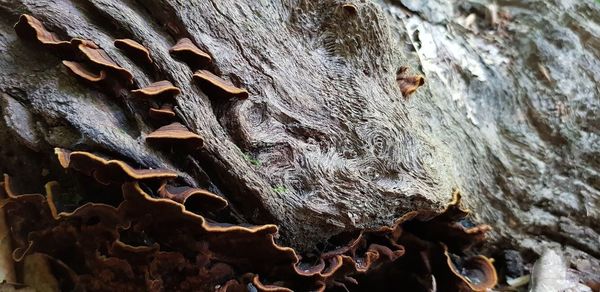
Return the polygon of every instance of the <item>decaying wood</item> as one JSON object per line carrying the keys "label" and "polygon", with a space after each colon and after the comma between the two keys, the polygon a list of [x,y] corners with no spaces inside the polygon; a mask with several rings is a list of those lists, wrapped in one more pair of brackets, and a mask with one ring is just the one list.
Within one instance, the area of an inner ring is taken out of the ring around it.
{"label": "decaying wood", "polygon": [[[462,189],[465,203],[478,215],[474,220],[492,225],[498,247],[540,252],[542,246],[562,245],[576,257],[600,258],[600,173],[598,128],[600,53],[599,7],[591,1],[545,1],[521,6],[508,0],[490,8],[492,1],[468,1],[458,4],[448,1],[401,1],[377,2],[353,0],[211,1],[135,0],[35,1],[0,0],[0,87],[3,118],[0,128],[0,170],[22,179],[35,192],[49,179],[42,176],[42,169],[58,169],[57,162],[49,158],[54,147],[97,152],[125,159],[144,167],[173,169],[191,186],[200,186],[225,195],[232,204],[234,219],[250,223],[275,223],[281,227],[281,241],[301,250],[309,250],[339,232],[386,225],[412,210],[440,211],[449,200],[453,187]],[[18,38],[13,28],[21,13],[33,15],[62,40],[87,39],[97,44],[113,61],[133,73],[135,89],[162,80],[170,80],[182,93],[174,97],[176,114],[190,130],[204,138],[203,149],[185,156],[146,144],[145,137],[156,128],[146,122],[147,105],[125,89],[111,94],[92,89],[69,74],[62,64],[64,58]],[[213,59],[208,68],[228,82],[249,92],[249,99],[208,97],[193,79],[193,71],[168,53],[180,38],[188,38]],[[132,39],[148,49],[154,63],[144,67],[113,45],[115,39]],[[403,98],[395,73],[405,66],[412,75],[424,74],[427,81],[409,99]]]}

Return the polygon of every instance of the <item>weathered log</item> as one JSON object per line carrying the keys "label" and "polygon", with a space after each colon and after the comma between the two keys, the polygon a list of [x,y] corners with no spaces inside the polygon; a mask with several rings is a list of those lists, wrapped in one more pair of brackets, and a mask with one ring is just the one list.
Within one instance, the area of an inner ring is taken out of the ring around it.
{"label": "weathered log", "polygon": [[[49,178],[40,175],[45,168],[55,180],[65,175],[50,157],[54,147],[93,151],[121,158],[147,168],[164,168],[176,171],[189,186],[205,188],[225,196],[232,204],[232,217],[241,223],[280,225],[281,242],[305,252],[337,234],[388,225],[409,211],[441,212],[454,188],[461,188],[465,205],[474,211],[474,221],[492,225],[495,245],[488,249],[508,248],[537,253],[545,246],[561,245],[576,259],[597,260],[600,256],[600,140],[598,127],[600,54],[599,6],[594,1],[556,0],[525,3],[518,1],[463,1],[332,1],[218,1],[130,0],[42,1],[0,0],[0,87],[3,118],[0,124],[0,171],[12,174],[27,190],[38,191]],[[182,92],[173,98],[178,119],[204,140],[203,150],[183,155],[147,144],[144,139],[156,128],[147,117],[148,101],[133,98],[121,75],[107,66],[91,63],[113,80],[102,88],[93,88],[68,74],[61,61],[87,62],[86,56],[71,50],[52,50],[36,41],[19,38],[13,27],[23,12],[34,16],[60,40],[92,40],[110,59],[133,75],[133,87],[142,88],[161,80],[168,80]],[[231,86],[248,90],[249,98],[207,93],[193,77],[194,71],[171,55],[168,50],[182,38],[188,38],[211,57],[201,63]],[[134,60],[113,45],[115,39],[130,39],[146,47],[154,63]],[[425,75],[426,83],[410,96],[402,96],[423,83],[419,78],[410,79],[396,74]]]}

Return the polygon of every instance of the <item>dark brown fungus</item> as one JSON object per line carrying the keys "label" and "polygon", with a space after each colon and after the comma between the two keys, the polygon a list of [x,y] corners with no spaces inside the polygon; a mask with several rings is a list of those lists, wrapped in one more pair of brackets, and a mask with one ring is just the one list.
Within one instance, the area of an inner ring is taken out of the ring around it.
{"label": "dark brown fungus", "polygon": [[[211,253],[210,258],[221,259],[229,259],[235,267],[260,273],[268,273],[277,267],[283,265],[292,266],[298,259],[293,249],[279,246],[275,243],[274,238],[279,229],[274,225],[266,225],[247,227],[225,224],[208,222],[204,217],[185,210],[182,205],[167,199],[157,199],[151,197],[141,189],[137,183],[125,183],[123,187],[124,203],[119,207],[128,218],[145,218],[138,221],[139,227],[133,224],[132,228],[143,228],[147,235],[154,235],[172,246],[181,249],[188,248],[204,250],[203,253]],[[163,228],[172,224],[177,221],[177,228]],[[200,239],[197,243],[194,238]]]}
{"label": "dark brown fungus", "polygon": [[[77,169],[97,177],[107,165],[115,164],[115,177],[121,177],[123,200],[117,208],[97,203],[88,203],[70,212],[58,212],[53,198],[60,197],[56,182],[46,184],[46,198],[41,195],[21,195],[12,189],[8,175],[1,184],[0,192],[4,195],[0,205],[5,213],[14,250],[12,258],[21,262],[33,254],[42,254],[52,274],[60,283],[60,291],[222,291],[367,291],[432,291],[436,286],[438,291],[481,291],[493,287],[498,279],[490,259],[480,256],[467,257],[461,250],[455,251],[445,247],[450,241],[470,241],[467,235],[479,234],[481,228],[461,226],[461,235],[450,232],[443,236],[432,236],[427,228],[451,227],[469,213],[460,207],[460,196],[456,192],[452,203],[440,214],[407,213],[392,226],[337,235],[327,242],[335,249],[308,255],[301,259],[293,249],[280,246],[274,241],[279,229],[274,225],[244,226],[215,222],[191,211],[182,204],[199,194],[198,190],[185,187],[179,188],[164,184],[157,193],[163,198],[155,198],[146,193],[132,177],[142,178],[135,171],[116,162],[83,152],[73,152],[57,149],[60,163],[65,167]],[[219,204],[226,203],[208,193],[203,193],[199,198]],[[462,248],[464,244],[456,244],[455,249]]]}
{"label": "dark brown fungus", "polygon": [[469,222],[467,217],[471,211],[461,208],[461,196],[459,191],[454,191],[452,200],[443,212],[435,217],[424,220],[419,219],[411,221],[404,225],[404,229],[417,234],[422,238],[434,242],[442,242],[446,243],[449,249],[453,251],[461,252],[485,241],[486,235],[492,228],[488,225],[467,225],[468,227],[463,226],[461,222]]}
{"label": "dark brown fungus", "polygon": [[248,92],[244,89],[233,86],[230,82],[226,81],[210,72],[206,70],[200,70],[195,72],[193,76],[199,83],[202,90],[210,97],[221,98],[225,98],[236,97],[241,99],[245,99],[249,96]]}
{"label": "dark brown fungus", "polygon": [[407,98],[413,93],[421,86],[425,84],[425,80],[424,76],[420,75],[406,76],[408,69],[407,67],[401,67],[397,72],[396,76],[396,80],[404,98]]}
{"label": "dark brown fungus", "polygon": [[258,275],[255,275],[252,280],[252,282],[253,286],[258,290],[256,291],[267,292],[293,292],[293,290],[287,288],[274,285],[266,285],[261,283]]}
{"label": "dark brown fungus", "polygon": [[153,180],[171,179],[177,177],[177,173],[173,171],[165,169],[134,169],[125,162],[117,160],[109,160],[88,152],[78,151],[70,151],[58,148],[55,148],[55,152],[62,167],[79,171],[89,176],[93,176],[97,181],[103,184],[120,183],[128,181],[145,180]]}
{"label": "dark brown fungus", "polygon": [[106,73],[103,69],[96,73],[94,69],[82,63],[75,62],[65,60],[61,61],[71,74],[89,84],[95,85],[99,85],[99,84],[106,79]]}
{"label": "dark brown fungus", "polygon": [[185,143],[184,146],[191,148],[198,148],[202,147],[203,143],[203,138],[197,134],[194,133],[188,130],[185,126],[177,122],[175,122],[168,125],[161,127],[153,132],[146,136],[146,141],[154,143],[163,144],[167,144],[172,145],[176,143]]}
{"label": "dark brown fungus", "polygon": [[464,260],[449,253],[446,247],[442,246],[447,266],[455,280],[457,280],[457,285],[461,291],[485,291],[492,288],[497,285],[498,280],[496,271],[492,261],[488,258],[480,255],[471,257]]}
{"label": "dark brown fungus", "polygon": [[153,83],[143,88],[138,89],[130,91],[136,96],[142,98],[165,99],[171,99],[182,92],[169,81],[165,80],[157,82]]}
{"label": "dark brown fungus", "polygon": [[228,206],[227,201],[221,197],[206,190],[184,186],[180,187],[172,186],[165,183],[158,189],[158,193],[161,197],[173,200],[184,205],[187,210],[194,212],[206,211],[211,212],[218,211]]}
{"label": "dark brown fungus", "polygon": [[174,119],[176,115],[173,108],[173,104],[165,103],[160,106],[160,108],[156,108],[152,107],[149,110],[149,115],[152,119],[159,120],[169,120]]}
{"label": "dark brown fungus", "polygon": [[356,15],[358,11],[357,7],[354,4],[348,3],[342,5],[342,8],[344,12],[350,15]]}
{"label": "dark brown fungus", "polygon": [[133,40],[129,39],[116,39],[114,42],[114,46],[122,50],[131,57],[136,60],[138,60],[146,64],[150,64],[153,63],[149,50],[139,43]]}
{"label": "dark brown fungus", "polygon": [[196,70],[208,66],[212,61],[210,55],[200,49],[188,38],[182,38],[169,50],[170,54],[176,58],[181,60],[191,67],[192,70]]}
{"label": "dark brown fungus", "polygon": [[19,19],[19,21],[15,24],[14,28],[18,36],[21,38],[35,42],[55,52],[71,52],[71,45],[69,41],[62,40],[52,32],[47,31],[43,24],[37,19],[30,15],[22,14]]}
{"label": "dark brown fungus", "polygon": [[123,81],[127,84],[133,84],[133,76],[131,72],[115,63],[106,53],[106,52],[90,41],[73,39],[75,40],[71,41],[78,46],[77,47],[87,60],[104,69],[108,71],[116,74],[121,78],[119,79]]}

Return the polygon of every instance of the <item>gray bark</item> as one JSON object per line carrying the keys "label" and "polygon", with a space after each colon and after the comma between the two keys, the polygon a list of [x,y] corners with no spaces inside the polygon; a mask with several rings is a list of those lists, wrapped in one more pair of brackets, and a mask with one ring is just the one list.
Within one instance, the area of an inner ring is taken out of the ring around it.
{"label": "gray bark", "polygon": [[[281,228],[281,241],[301,250],[308,250],[339,232],[391,224],[394,219],[412,210],[441,210],[450,199],[452,188],[461,188],[465,204],[474,212],[473,220],[494,226],[490,252],[500,247],[538,253],[546,246],[561,246],[576,258],[600,259],[600,122],[598,115],[600,104],[600,5],[591,1],[486,1],[318,1],[288,0],[274,1],[80,0],[1,0],[0,5],[0,86],[3,118],[0,124],[0,171],[12,174],[30,192],[37,192],[48,178],[41,175],[43,169],[58,169],[52,154],[53,147],[88,150],[108,154],[144,167],[163,167],[178,170],[186,183],[209,188],[231,200],[235,219],[250,223],[277,223]],[[23,12],[34,16],[65,40],[75,37],[94,40],[114,61],[134,73],[137,87],[167,78],[183,91],[177,98],[177,115],[190,129],[206,138],[203,150],[184,154],[158,150],[145,143],[144,137],[153,130],[141,112],[148,109],[126,91],[112,97],[91,89],[67,74],[59,58],[17,38],[12,26]],[[248,100],[219,101],[204,94],[192,80],[192,70],[169,55],[168,50],[180,37],[189,37],[215,59],[212,71],[251,92]],[[140,67],[112,45],[116,38],[132,38],[152,51],[153,69]],[[395,81],[398,68],[408,65],[410,73],[424,73],[427,84],[408,98],[403,97]],[[342,4],[353,4],[356,10],[342,9]]]}

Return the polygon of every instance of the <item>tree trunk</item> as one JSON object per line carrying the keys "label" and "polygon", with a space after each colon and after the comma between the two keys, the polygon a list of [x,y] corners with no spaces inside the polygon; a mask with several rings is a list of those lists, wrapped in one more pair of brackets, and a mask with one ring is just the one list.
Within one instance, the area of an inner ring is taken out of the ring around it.
{"label": "tree trunk", "polygon": [[[306,252],[337,234],[392,224],[395,219],[413,210],[440,212],[451,198],[452,188],[460,189],[475,221],[493,226],[489,254],[506,248],[522,251],[530,260],[545,247],[560,246],[575,258],[596,262],[600,256],[600,122],[598,115],[600,104],[600,5],[590,0],[510,1],[391,1],[282,0],[278,1],[70,0],[47,1],[0,0],[0,87],[3,118],[0,123],[0,171],[13,175],[23,191],[38,192],[46,181],[66,178],[53,154],[55,147],[101,153],[146,168],[166,168],[179,172],[181,182],[223,194],[231,203],[231,219],[238,223],[280,225],[280,242]],[[148,104],[124,89],[115,92],[94,89],[68,74],[61,61],[75,56],[53,53],[18,37],[13,27],[23,13],[34,16],[61,39],[79,38],[93,41],[116,63],[134,74],[133,90],[161,80],[169,80],[182,91],[176,98],[177,119],[204,139],[203,149],[189,153],[150,146],[144,139],[159,125],[147,119]],[[249,92],[249,99],[219,98],[201,90],[190,68],[170,55],[169,48],[186,36],[214,59],[207,69]],[[114,39],[132,38],[149,49],[153,63],[149,66],[114,47]],[[412,95],[402,96],[398,73],[408,66],[408,75],[424,74],[427,82]]]}

